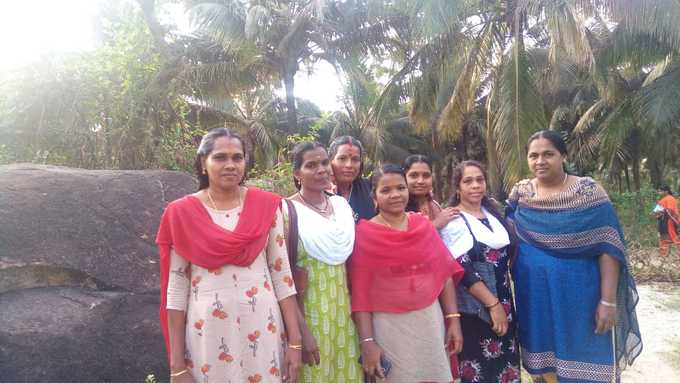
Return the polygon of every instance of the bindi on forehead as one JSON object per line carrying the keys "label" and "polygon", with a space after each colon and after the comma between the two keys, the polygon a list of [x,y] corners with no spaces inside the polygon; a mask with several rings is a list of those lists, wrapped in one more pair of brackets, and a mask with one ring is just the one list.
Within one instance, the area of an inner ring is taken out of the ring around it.
{"label": "bindi on forehead", "polygon": [[338,152],[344,152],[344,154],[355,154],[359,155],[360,153],[360,149],[359,147],[348,142],[349,143],[343,144],[339,147]]}

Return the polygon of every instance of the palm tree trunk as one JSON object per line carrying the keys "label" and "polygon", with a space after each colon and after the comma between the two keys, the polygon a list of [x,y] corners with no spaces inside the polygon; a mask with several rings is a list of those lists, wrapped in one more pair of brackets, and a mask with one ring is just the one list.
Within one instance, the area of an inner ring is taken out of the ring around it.
{"label": "palm tree trunk", "polygon": [[632,168],[633,178],[634,190],[639,193],[641,188],[640,164],[640,160],[637,155],[633,158]]}
{"label": "palm tree trunk", "polygon": [[660,156],[656,155],[650,155],[647,160],[646,165],[649,171],[651,182],[654,188],[657,188],[661,186],[663,182],[664,164],[662,160],[658,160]]}
{"label": "palm tree trunk", "polygon": [[500,168],[496,142],[491,126],[488,122],[485,132],[486,156],[488,165],[487,170],[489,191],[492,196],[498,200],[502,201],[504,196],[504,188],[502,180],[503,178],[502,172]]}
{"label": "palm tree trunk", "polygon": [[287,117],[288,127],[289,133],[293,134],[297,132],[297,123],[296,108],[294,90],[294,81],[295,71],[286,70],[284,76],[284,82],[286,93]]}

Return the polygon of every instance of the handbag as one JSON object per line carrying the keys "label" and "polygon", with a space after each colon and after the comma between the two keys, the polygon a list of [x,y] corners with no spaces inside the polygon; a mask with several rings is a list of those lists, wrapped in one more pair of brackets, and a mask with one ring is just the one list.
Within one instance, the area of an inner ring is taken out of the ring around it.
{"label": "handbag", "polygon": [[[468,252],[473,270],[480,276],[483,282],[489,290],[494,296],[498,296],[496,284],[495,270],[495,266],[487,261],[482,253],[481,248],[482,243],[478,242],[465,216],[461,215],[473,239],[473,247]],[[492,321],[488,309],[478,300],[474,297],[460,284],[457,288],[458,310],[462,313],[476,316],[490,325],[492,325]]]}
{"label": "handbag", "polygon": [[305,289],[308,285],[308,274],[306,270],[297,265],[299,236],[298,232],[297,213],[294,205],[292,201],[288,199],[283,199],[287,202],[289,220],[287,241],[286,241],[290,266],[293,276],[294,283],[299,297],[303,297]]}

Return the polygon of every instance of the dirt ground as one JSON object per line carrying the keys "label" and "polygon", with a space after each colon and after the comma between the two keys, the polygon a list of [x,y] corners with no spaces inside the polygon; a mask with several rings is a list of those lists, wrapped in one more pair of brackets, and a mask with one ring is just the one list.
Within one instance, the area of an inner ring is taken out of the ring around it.
{"label": "dirt ground", "polygon": [[640,299],[637,309],[637,313],[643,341],[643,351],[633,365],[628,367],[622,374],[622,383],[665,383],[680,382],[680,283],[665,282],[663,283],[649,283],[637,285]]}

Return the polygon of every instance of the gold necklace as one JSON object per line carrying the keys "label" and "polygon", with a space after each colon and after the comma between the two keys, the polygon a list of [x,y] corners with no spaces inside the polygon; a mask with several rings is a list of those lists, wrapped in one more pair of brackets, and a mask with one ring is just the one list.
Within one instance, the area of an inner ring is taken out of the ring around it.
{"label": "gold necklace", "polygon": [[[568,172],[567,174],[565,171],[564,176],[562,183],[560,185],[561,190],[560,190],[557,192],[550,194],[551,195],[562,192],[562,190],[568,178]],[[537,179],[536,181],[536,197],[540,197],[539,192],[539,183]]]}
{"label": "gold necklace", "polygon": [[[214,200],[213,199],[211,194],[208,188],[207,187],[206,191],[208,195],[210,201],[212,205],[214,210],[219,211]],[[239,196],[239,203],[237,207],[241,207],[242,205],[242,203],[241,190],[239,186],[239,192],[238,190]]]}
{"label": "gold necklace", "polygon": [[329,206],[330,208],[329,199],[325,194],[323,194],[324,198],[325,206],[322,208],[316,206],[305,199],[301,192],[298,192],[298,194],[305,205],[320,213],[326,216],[329,212]]}

